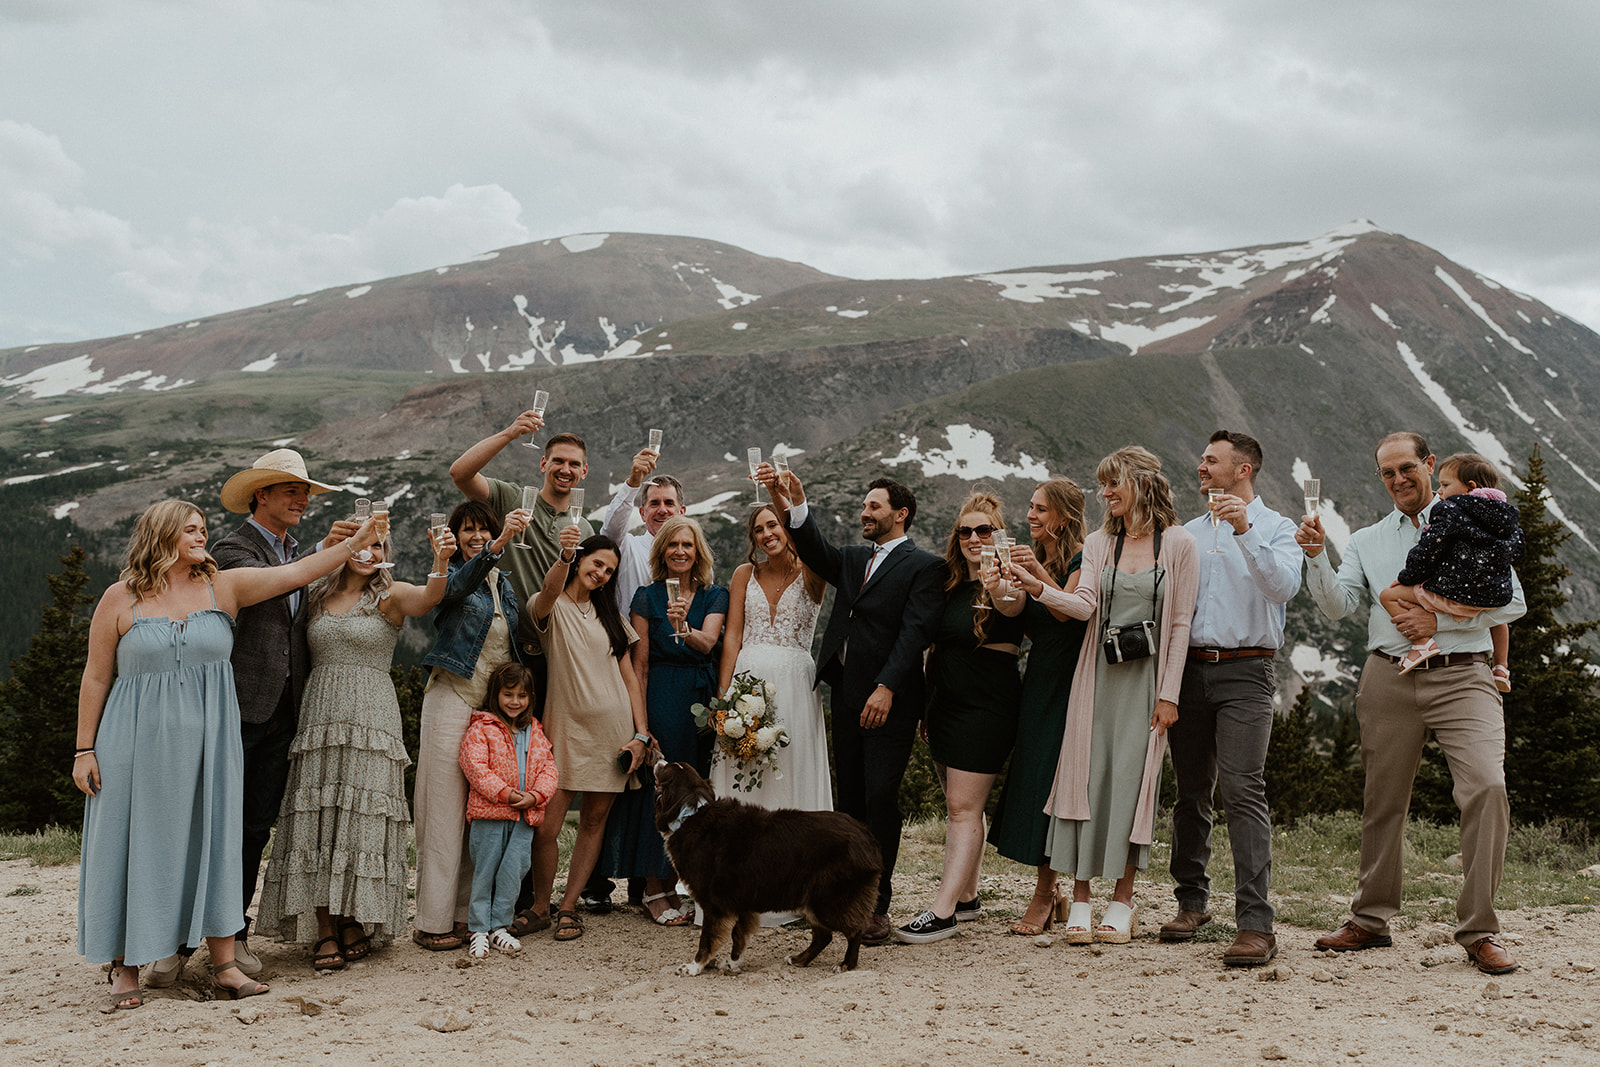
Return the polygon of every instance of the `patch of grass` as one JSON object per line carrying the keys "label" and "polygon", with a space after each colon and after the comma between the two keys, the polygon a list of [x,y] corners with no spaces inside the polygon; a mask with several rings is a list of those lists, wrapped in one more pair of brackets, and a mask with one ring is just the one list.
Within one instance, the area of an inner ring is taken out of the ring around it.
{"label": "patch of grass", "polygon": [[52,826],[33,833],[12,833],[0,834],[0,860],[29,859],[34,866],[58,866],[78,863],[82,833],[78,829]]}
{"label": "patch of grass", "polygon": [[35,885],[22,884],[16,887],[5,895],[8,897],[27,896],[36,895],[42,892],[42,887]]}

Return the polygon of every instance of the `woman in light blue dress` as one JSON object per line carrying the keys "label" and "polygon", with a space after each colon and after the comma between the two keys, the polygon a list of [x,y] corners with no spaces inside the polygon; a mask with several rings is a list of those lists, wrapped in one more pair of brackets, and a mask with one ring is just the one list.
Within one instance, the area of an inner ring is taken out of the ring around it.
{"label": "woman in light blue dress", "polygon": [[206,550],[206,520],[196,505],[174,499],[153,505],[139,518],[120,580],[104,593],[93,616],[81,689],[73,779],[87,798],[81,854],[78,951],[93,962],[110,962],[110,1007],[118,1011],[142,1006],[138,968],[206,938],[213,982],[220,996],[239,997],[268,992],[268,986],[249,980],[234,962],[234,933],[243,925],[241,856],[242,760],[239,714],[231,662],[234,617],[239,609],[300,587],[379,539],[387,524],[370,521],[349,541],[282,566],[219,571]]}

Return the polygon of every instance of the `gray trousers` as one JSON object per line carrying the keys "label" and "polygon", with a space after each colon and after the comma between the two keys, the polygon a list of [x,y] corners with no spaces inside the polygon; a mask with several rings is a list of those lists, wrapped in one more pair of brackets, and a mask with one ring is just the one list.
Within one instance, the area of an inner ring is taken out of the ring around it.
{"label": "gray trousers", "polygon": [[1177,787],[1170,871],[1176,883],[1175,894],[1180,910],[1207,911],[1214,795],[1219,791],[1225,809],[1235,869],[1236,928],[1271,934],[1275,911],[1268,902],[1271,862],[1271,831],[1264,781],[1264,766],[1273,723],[1274,667],[1270,656],[1208,662],[1187,661],[1181,686],[1178,722],[1167,732]]}

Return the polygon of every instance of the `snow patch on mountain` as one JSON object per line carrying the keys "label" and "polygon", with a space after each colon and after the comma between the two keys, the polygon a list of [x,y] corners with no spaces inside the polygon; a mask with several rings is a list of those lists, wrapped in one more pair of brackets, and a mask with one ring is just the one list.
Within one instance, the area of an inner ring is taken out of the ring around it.
{"label": "snow patch on mountain", "polygon": [[1048,468],[1025,453],[1018,451],[1018,461],[1012,465],[1001,460],[995,455],[995,439],[989,431],[977,429],[968,424],[953,424],[945,427],[945,436],[950,447],[921,450],[918,436],[900,434],[901,450],[896,456],[882,458],[884,465],[918,464],[924,477],[951,475],[970,481],[986,478],[999,479],[1013,477],[1043,480],[1049,477]]}
{"label": "snow patch on mountain", "polygon": [[244,372],[262,373],[272,370],[276,365],[279,355],[275,352],[269,356],[250,362],[239,369]]}
{"label": "snow patch on mountain", "polygon": [[1130,353],[1137,353],[1141,348],[1166,338],[1176,336],[1205,325],[1214,320],[1215,316],[1179,318],[1152,326],[1133,323],[1105,323],[1096,325],[1088,322],[1071,324],[1089,335],[1128,346]]}
{"label": "snow patch on mountain", "polygon": [[570,235],[559,239],[561,244],[571,253],[579,253],[589,251],[601,247],[610,235],[609,233]]}
{"label": "snow patch on mountain", "polygon": [[69,467],[41,474],[14,476],[0,481],[0,485],[18,485],[37,481],[49,478],[97,468],[105,465],[103,460],[90,463]]}
{"label": "snow patch on mountain", "polygon": [[1440,384],[1430,376],[1420,361],[1405,342],[1397,340],[1396,345],[1402,360],[1432,402],[1458,429],[1477,451],[1496,464],[1510,481],[1519,486],[1523,484],[1513,475],[1514,464],[1509,452],[1493,434],[1472,424]]}
{"label": "snow patch on mountain", "polygon": [[1486,310],[1472,298],[1460,284],[1442,268],[1436,266],[1434,274],[1453,290],[1464,305],[1516,350],[1530,356],[1537,355],[1515,338],[1489,316]]}
{"label": "snow patch on mountain", "polygon": [[1026,272],[989,274],[972,276],[971,280],[990,283],[1001,288],[1000,297],[1024,303],[1040,303],[1047,299],[1074,298],[1080,295],[1100,295],[1100,290],[1088,288],[1065,288],[1074,282],[1097,281],[1115,277],[1115,271],[1098,270],[1083,272]]}

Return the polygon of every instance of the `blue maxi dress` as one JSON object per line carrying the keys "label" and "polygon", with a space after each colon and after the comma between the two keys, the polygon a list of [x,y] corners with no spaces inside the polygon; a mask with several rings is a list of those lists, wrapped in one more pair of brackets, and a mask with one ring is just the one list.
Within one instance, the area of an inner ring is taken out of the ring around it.
{"label": "blue maxi dress", "polygon": [[136,606],[134,623],[117,645],[117,671],[94,742],[103,785],[98,796],[86,798],[79,890],[78,952],[94,963],[123,958],[128,965],[142,965],[170,956],[182,945],[198,946],[203,937],[231,936],[244,926],[241,867],[243,762],[239,712],[232,666],[233,619],[217,607],[192,612],[186,620],[139,616]]}

